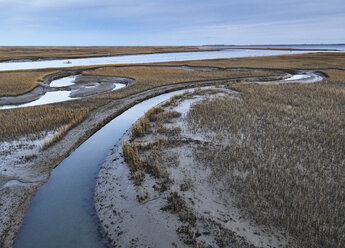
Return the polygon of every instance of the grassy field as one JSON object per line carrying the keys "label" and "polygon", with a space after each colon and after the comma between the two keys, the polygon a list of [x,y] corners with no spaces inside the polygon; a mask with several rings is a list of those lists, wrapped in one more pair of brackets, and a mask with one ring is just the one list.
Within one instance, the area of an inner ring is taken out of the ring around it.
{"label": "grassy field", "polygon": [[193,51],[197,51],[201,49],[189,47],[191,48],[179,46],[157,46],[153,47],[149,46],[126,46],[122,47],[118,47],[0,47],[0,61],[11,60],[25,59],[29,59],[36,60],[40,58],[70,58],[91,57],[110,56],[130,54],[144,54],[151,53],[172,52]]}
{"label": "grassy field", "polygon": [[[0,114],[2,115],[1,122],[0,140],[20,137],[26,134],[30,135],[46,130],[59,128],[69,122],[75,123],[69,126],[69,128],[85,118],[85,114],[115,99],[120,99],[136,93],[163,85],[200,80],[208,80],[220,78],[229,78],[249,76],[261,76],[272,73],[278,74],[275,72],[259,72],[243,71],[238,72],[224,71],[217,72],[209,71],[205,72],[195,71],[190,71],[179,69],[152,67],[109,67],[85,71],[84,74],[91,75],[101,75],[127,77],[135,79],[137,81],[130,86],[117,91],[86,98],[74,101],[55,104],[56,107],[46,106],[26,108],[18,110],[0,110]],[[41,80],[45,75],[55,72],[52,70],[38,70],[34,71],[24,71],[6,72],[0,73],[0,82],[1,92],[7,92],[3,95],[14,95],[24,92],[37,85],[37,80]],[[58,106],[62,108],[55,108]]]}
{"label": "grassy field", "polygon": [[43,79],[43,78],[47,73],[48,72],[36,71],[14,71],[12,72],[0,72],[0,97],[5,96],[13,96],[20,95],[26,93],[30,91],[39,85],[39,81]]}
{"label": "grassy field", "polygon": [[[197,162],[211,169],[211,179],[215,184],[222,183],[224,192],[233,196],[236,204],[247,218],[253,219],[257,224],[284,231],[293,237],[299,247],[344,247],[345,243],[345,176],[345,72],[329,71],[330,78],[316,84],[266,85],[236,85],[228,84],[230,88],[240,92],[239,97],[226,96],[205,100],[193,105],[186,118],[190,129],[198,135],[202,134],[213,138],[213,142],[201,142],[194,150],[193,155]],[[170,145],[169,140],[161,140],[157,143],[140,143],[142,137],[147,134],[156,138],[161,132],[159,126],[165,119],[163,109],[159,107],[150,110],[131,127],[131,140],[123,144],[124,156],[130,167],[135,184],[141,184],[146,172],[161,178],[162,165],[157,167],[157,161],[163,160],[164,150],[172,146],[178,146],[178,141]],[[150,156],[145,153],[148,149],[156,157],[150,161]],[[166,128],[163,132],[167,138],[173,137]],[[152,134],[151,125],[156,126]],[[145,159],[140,161],[140,156]],[[177,167],[173,164],[168,166]]]}
{"label": "grassy field", "polygon": [[[255,68],[288,69],[317,69],[338,68],[345,69],[345,57],[344,53],[312,53],[310,54],[284,55],[272,56],[259,57],[243,58],[221,59],[211,60],[189,61],[183,64],[194,66],[211,66],[223,68],[231,67],[236,68]],[[164,64],[170,65],[181,64],[181,62],[169,62]]]}
{"label": "grassy field", "polygon": [[10,140],[15,138],[32,134],[32,138],[36,138],[43,131],[51,131],[63,126],[67,126],[71,127],[77,124],[85,118],[89,114],[89,109],[80,107],[79,109],[56,107],[47,105],[48,106],[41,106],[18,109],[2,110],[0,112],[0,140]]}
{"label": "grassy field", "polygon": [[125,67],[106,67],[94,70],[86,71],[85,70],[84,74],[89,75],[112,76],[128,77],[136,80],[136,81],[132,88],[139,90],[143,90],[160,86],[165,85],[183,82],[189,82],[207,80],[230,78],[246,77],[257,76],[263,76],[275,74],[279,74],[279,72],[273,71],[226,71],[222,70],[218,71],[193,71],[174,68],[155,67],[145,66],[127,66]]}
{"label": "grassy field", "polygon": [[235,196],[239,207],[259,224],[274,226],[287,231],[296,238],[301,247],[343,247],[345,243],[345,227],[343,222],[345,215],[345,116],[345,76],[339,81],[330,80],[312,85],[246,86],[238,86],[234,88],[241,93],[241,99],[229,98],[215,99],[194,105],[188,116],[190,127],[199,133],[215,133],[218,140],[229,145],[223,147],[208,145],[196,150],[194,155],[202,164],[212,164],[213,177],[215,181],[222,181],[226,190]]}
{"label": "grassy field", "polygon": [[[191,71],[173,68],[154,67],[142,65],[138,66],[122,65],[120,66],[108,66],[93,69],[89,66],[83,73],[89,75],[99,75],[127,77],[135,79],[137,81],[130,86],[117,91],[68,102],[60,103],[53,105],[78,112],[79,109],[86,109],[90,112],[107,103],[115,99],[120,99],[139,92],[160,86],[182,82],[187,82],[199,80],[206,80],[226,78],[231,78],[279,74],[279,71],[225,71],[221,70],[217,71]],[[181,62],[175,65],[233,67],[243,66],[250,67],[264,67],[284,68],[285,65],[288,68],[307,68],[301,64],[304,63],[309,68],[328,67],[344,67],[345,55],[332,54],[323,54],[307,55],[303,61],[303,55],[292,55],[272,57],[248,58],[220,60],[198,61]],[[44,76],[57,70],[54,69],[50,70],[38,70],[26,71],[4,72],[0,73],[0,95],[12,95],[21,94],[28,91],[37,85],[37,81],[43,78]],[[35,119],[41,110],[40,107],[34,107],[21,110],[22,112],[15,110],[7,110],[6,113],[14,113],[12,118],[5,118],[9,123],[5,125],[8,129],[3,129],[4,132],[0,138],[20,136],[26,132],[16,132],[16,126],[12,123],[17,123],[15,115],[25,113],[26,119],[21,119],[21,125],[26,126],[31,126],[26,124],[31,119]],[[331,77],[338,80],[343,77],[344,72],[337,70],[325,70]],[[56,120],[56,129],[61,123]],[[73,70],[79,69],[83,69],[83,67],[77,67]],[[54,117],[56,112],[52,111],[51,113]],[[52,127],[50,123],[46,126]],[[0,110],[3,114],[5,110]],[[34,128],[33,131],[39,130]],[[55,116],[59,120],[59,116]]]}

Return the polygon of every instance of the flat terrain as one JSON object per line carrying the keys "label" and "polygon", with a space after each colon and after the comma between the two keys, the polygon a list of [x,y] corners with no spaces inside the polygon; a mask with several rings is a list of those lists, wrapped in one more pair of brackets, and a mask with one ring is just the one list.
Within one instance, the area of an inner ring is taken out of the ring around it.
{"label": "flat terrain", "polygon": [[[228,87],[238,93],[218,95],[225,90],[203,91],[174,98],[161,107],[151,110],[132,127],[130,139],[123,143],[123,153],[132,174],[133,184],[139,185],[136,193],[144,203],[159,199],[165,199],[166,203],[160,206],[178,215],[180,220],[176,228],[181,231],[180,236],[187,244],[218,247],[224,244],[228,247],[237,247],[243,245],[241,237],[250,244],[257,246],[322,247],[342,247],[345,242],[343,235],[345,226],[342,220],[345,213],[344,165],[345,161],[344,130],[345,117],[344,112],[345,88],[344,81],[335,81],[329,79],[313,84],[260,85],[250,84],[245,85],[230,83]],[[102,220],[106,223],[119,220],[119,216],[115,215],[111,219],[102,218],[112,216],[107,205],[113,206],[121,213],[121,204],[105,192],[116,192],[117,178],[113,184],[105,183],[115,177],[121,165],[117,161],[115,152],[105,164],[101,171],[96,198],[100,200],[97,207]],[[106,225],[111,240],[120,240],[115,236],[121,230],[112,230],[110,225]],[[138,208],[129,213],[135,215]],[[157,191],[152,190],[152,183]]]}
{"label": "flat terrain", "polygon": [[71,58],[94,57],[111,56],[137,54],[161,53],[170,52],[196,51],[205,50],[211,50],[209,49],[202,49],[190,47],[174,46],[157,46],[153,47],[149,46],[132,46],[124,47],[126,46],[112,47],[60,47],[24,47],[0,47],[0,61],[15,60],[28,60],[49,59],[58,58],[62,59]]}
{"label": "flat terrain", "polygon": [[[221,84],[240,93],[240,99],[225,98],[203,101],[193,107],[186,122],[196,133],[207,135],[212,129],[223,138],[217,141],[228,146],[212,146],[213,141],[192,151],[191,155],[199,158],[198,163],[216,163],[212,175],[228,186],[224,190],[228,192],[246,217],[261,225],[281,229],[289,233],[304,247],[309,242],[316,245],[342,246],[344,225],[338,222],[344,217],[344,190],[343,186],[344,144],[345,69],[345,55],[341,53],[317,53],[310,54],[179,62],[144,65],[130,65],[60,69],[64,71],[79,71],[86,75],[127,77],[136,80],[133,84],[120,90],[63,103],[12,110],[0,110],[2,125],[0,139],[2,143],[0,169],[0,221],[0,243],[2,247],[10,247],[20,226],[23,214],[38,187],[48,179],[50,171],[74,149],[110,120],[134,104],[152,96],[179,88],[208,84]],[[47,75],[60,70],[46,70],[17,71],[12,74],[0,73],[0,95],[15,95],[30,91]],[[316,84],[296,85],[253,85],[246,82],[264,80],[273,75],[282,75],[290,71],[299,69],[320,70],[330,77]],[[10,150],[6,144],[28,139],[35,141],[27,149],[28,153],[21,154],[25,146],[12,145]],[[40,149],[47,134],[58,137],[44,150]],[[204,151],[204,156],[199,155],[199,151]],[[207,117],[217,121],[211,123]],[[291,189],[290,194],[285,188]]]}

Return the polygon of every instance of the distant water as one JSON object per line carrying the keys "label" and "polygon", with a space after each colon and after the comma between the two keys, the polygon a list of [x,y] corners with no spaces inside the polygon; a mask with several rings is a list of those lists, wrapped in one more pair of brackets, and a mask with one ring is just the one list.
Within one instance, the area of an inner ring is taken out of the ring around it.
{"label": "distant water", "polygon": [[235,45],[212,45],[202,46],[198,48],[223,49],[247,49],[245,48],[254,49],[271,49],[269,48],[278,49],[287,49],[289,48],[294,49],[298,49],[319,50],[326,50],[324,51],[331,50],[335,50],[343,52],[345,51],[345,44],[334,44],[314,45],[307,44],[305,45],[246,45],[237,46]]}
{"label": "distant water", "polygon": [[[282,45],[278,46],[264,46],[206,46],[202,48],[217,48],[222,50],[216,51],[181,52],[175,53],[161,53],[149,54],[127,55],[103,57],[88,58],[68,59],[41,60],[37,61],[16,61],[0,62],[0,71],[30,69],[36,69],[62,67],[97,65],[118,64],[154,63],[155,62],[184,61],[187,60],[215,59],[222,58],[249,57],[258,56],[266,56],[286,54],[292,54],[309,53],[312,51],[297,51],[275,50],[255,50],[255,48],[288,48],[311,49],[337,49],[345,51],[345,45],[320,45],[316,46],[312,45],[286,46]],[[235,48],[244,48],[242,49],[233,49]]]}

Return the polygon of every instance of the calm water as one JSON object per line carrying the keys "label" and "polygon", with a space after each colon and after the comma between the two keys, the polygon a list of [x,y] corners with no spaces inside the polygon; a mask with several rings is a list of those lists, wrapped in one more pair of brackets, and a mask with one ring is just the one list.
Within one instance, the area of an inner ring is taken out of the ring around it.
{"label": "calm water", "polygon": [[289,48],[296,49],[314,49],[335,50],[343,52],[345,51],[345,44],[326,44],[322,45],[254,45],[242,46],[244,45],[238,46],[230,46],[226,45],[212,46],[203,46],[199,48],[210,48],[229,49],[236,49],[240,48],[242,49],[249,48],[253,49],[257,48],[261,49],[266,48],[271,48],[280,49],[278,48],[285,49]]}
{"label": "calm water", "polygon": [[[105,159],[107,154],[130,126],[151,107],[163,101],[168,99],[178,91],[155,97],[138,104],[117,117],[93,135],[52,171],[50,179],[38,191],[25,215],[23,225],[17,237],[14,248],[35,248],[39,247],[52,248],[93,248],[106,247],[106,243],[100,238],[93,202],[93,193],[100,166]],[[224,50],[213,52],[195,52],[121,56],[111,57],[76,59],[69,59],[73,64],[63,64],[63,60],[56,60],[32,62],[12,62],[0,63],[0,70],[34,69],[38,68],[63,67],[82,65],[115,64],[190,60],[220,58],[274,55],[291,53],[287,51],[251,50]]]}
{"label": "calm water", "polygon": [[61,162],[52,172],[49,181],[40,188],[33,199],[29,208],[24,217],[24,223],[17,237],[14,248],[36,248],[40,247],[49,248],[93,248],[106,247],[105,243],[100,237],[94,208],[93,195],[97,175],[102,164],[110,150],[134,122],[150,108],[165,100],[169,99],[173,95],[183,91],[176,91],[152,98],[136,105],[111,121],[87,140],[68,157]]}
{"label": "calm water", "polygon": [[[115,64],[125,64],[144,63],[165,62],[174,61],[195,60],[206,59],[229,58],[240,57],[263,56],[286,54],[295,53],[293,54],[302,53],[307,53],[304,51],[292,51],[294,52],[279,50],[260,50],[227,49],[223,50],[217,51],[193,52],[167,53],[132,55],[114,56],[108,57],[86,58],[72,59],[60,60],[62,59],[54,60],[33,61],[23,62],[0,62],[0,71],[27,69],[53,68],[58,67],[64,67],[81,66],[92,65]],[[63,63],[68,60],[72,63],[70,64]]]}

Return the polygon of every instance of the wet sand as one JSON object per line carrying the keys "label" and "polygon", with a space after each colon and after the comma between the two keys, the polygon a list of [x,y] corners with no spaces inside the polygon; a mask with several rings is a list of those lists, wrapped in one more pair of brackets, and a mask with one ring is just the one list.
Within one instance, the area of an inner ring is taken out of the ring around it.
{"label": "wet sand", "polygon": [[218,98],[227,95],[234,97],[240,97],[239,93],[220,88],[214,88],[205,93],[200,92],[193,95],[182,97],[177,103],[163,107],[164,112],[176,111],[182,115],[163,124],[151,123],[151,132],[140,138],[136,138],[130,141],[144,147],[160,143],[164,147],[157,152],[155,162],[149,159],[152,154],[150,149],[144,149],[139,152],[140,159],[149,163],[157,163],[161,171],[165,172],[164,176],[158,176],[154,173],[146,172],[145,177],[140,185],[136,185],[128,166],[123,159],[122,148],[123,142],[130,140],[128,133],[123,137],[109,154],[99,173],[95,193],[95,202],[96,210],[102,225],[113,247],[125,247],[129,244],[142,247],[187,247],[191,245],[198,247],[247,247],[251,245],[258,247],[271,247],[286,246],[291,240],[286,240],[285,235],[276,230],[271,230],[261,226],[257,226],[253,221],[242,216],[240,211],[233,202],[231,195],[224,191],[221,185],[212,179],[209,165],[198,163],[192,151],[207,143],[220,146],[225,144],[217,144],[217,137],[193,133],[188,127],[185,116],[193,103],[210,98]]}

